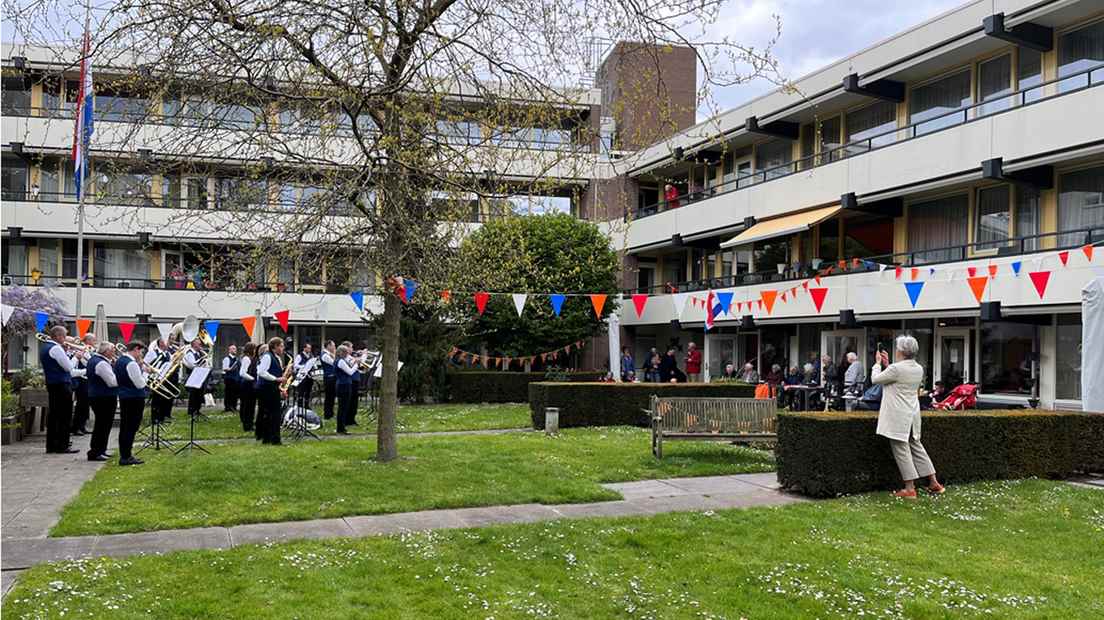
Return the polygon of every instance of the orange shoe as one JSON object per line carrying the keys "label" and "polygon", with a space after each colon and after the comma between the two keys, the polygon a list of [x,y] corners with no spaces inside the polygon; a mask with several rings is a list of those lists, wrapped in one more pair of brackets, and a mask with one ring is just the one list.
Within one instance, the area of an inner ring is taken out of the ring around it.
{"label": "orange shoe", "polygon": [[926,488],[927,492],[933,495],[942,495],[945,491],[945,487],[937,482],[929,484]]}
{"label": "orange shoe", "polygon": [[910,491],[903,489],[902,490],[894,491],[892,495],[897,498],[915,500],[918,498],[917,493],[915,489]]}

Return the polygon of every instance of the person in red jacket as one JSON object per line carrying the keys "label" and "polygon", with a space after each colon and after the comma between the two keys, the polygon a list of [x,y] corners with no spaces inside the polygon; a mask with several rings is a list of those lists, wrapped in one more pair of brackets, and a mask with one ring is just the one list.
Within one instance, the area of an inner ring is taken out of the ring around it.
{"label": "person in red jacket", "polygon": [[669,183],[665,185],[664,192],[664,197],[667,209],[674,209],[680,207],[679,194],[678,189],[672,184]]}
{"label": "person in red jacket", "polygon": [[700,381],[701,365],[701,353],[694,342],[689,342],[685,360],[687,377],[689,382],[696,382]]}

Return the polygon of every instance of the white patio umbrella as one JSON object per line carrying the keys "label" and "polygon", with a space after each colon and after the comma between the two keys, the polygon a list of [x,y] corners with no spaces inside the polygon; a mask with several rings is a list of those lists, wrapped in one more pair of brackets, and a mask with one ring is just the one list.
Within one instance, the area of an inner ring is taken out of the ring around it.
{"label": "white patio umbrella", "polygon": [[259,345],[265,342],[264,320],[263,319],[261,309],[256,309],[254,315],[255,319],[253,332],[251,338],[251,342]]}
{"label": "white patio umbrella", "polygon": [[108,341],[108,327],[106,317],[106,312],[103,304],[98,304],[96,311],[93,329],[93,334],[96,338],[98,342],[103,342]]}

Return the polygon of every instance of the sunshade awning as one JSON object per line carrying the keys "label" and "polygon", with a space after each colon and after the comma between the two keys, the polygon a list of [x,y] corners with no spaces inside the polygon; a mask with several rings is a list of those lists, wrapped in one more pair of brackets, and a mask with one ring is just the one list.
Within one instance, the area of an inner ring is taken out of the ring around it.
{"label": "sunshade awning", "polygon": [[843,208],[838,204],[831,206],[780,217],[757,223],[738,235],[719,244],[723,248],[746,245],[758,241],[801,232],[809,229],[813,226],[835,215]]}

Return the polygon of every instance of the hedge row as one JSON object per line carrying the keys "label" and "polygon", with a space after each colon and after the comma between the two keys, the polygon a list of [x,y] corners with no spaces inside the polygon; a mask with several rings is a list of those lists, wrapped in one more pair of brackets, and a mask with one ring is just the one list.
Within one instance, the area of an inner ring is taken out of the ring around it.
{"label": "hedge row", "polygon": [[643,410],[649,408],[651,395],[678,397],[754,397],[754,386],[741,383],[678,383],[672,384],[650,383],[565,383],[539,382],[529,385],[529,401],[533,426],[537,430],[544,429],[545,407],[556,407],[560,408],[559,421],[561,427],[605,426],[624,425],[647,426],[651,424]]}
{"label": "hedge row", "polygon": [[[942,412],[923,413],[922,441],[942,481],[953,483],[984,480],[1032,477],[1064,478],[1081,471],[1104,471],[1104,415],[1025,410],[1014,411]],[[901,480],[887,440],[875,434],[877,414],[872,412],[850,413],[808,413],[780,414],[776,455],[779,482],[784,487],[812,497],[827,497],[900,487]]]}
{"label": "hedge row", "polygon": [[[520,403],[528,400],[528,385],[534,382],[545,381],[546,374],[542,372],[469,371],[448,372],[448,385],[449,401],[459,403]],[[566,373],[572,381],[596,381],[604,377],[605,373],[598,371]]]}

